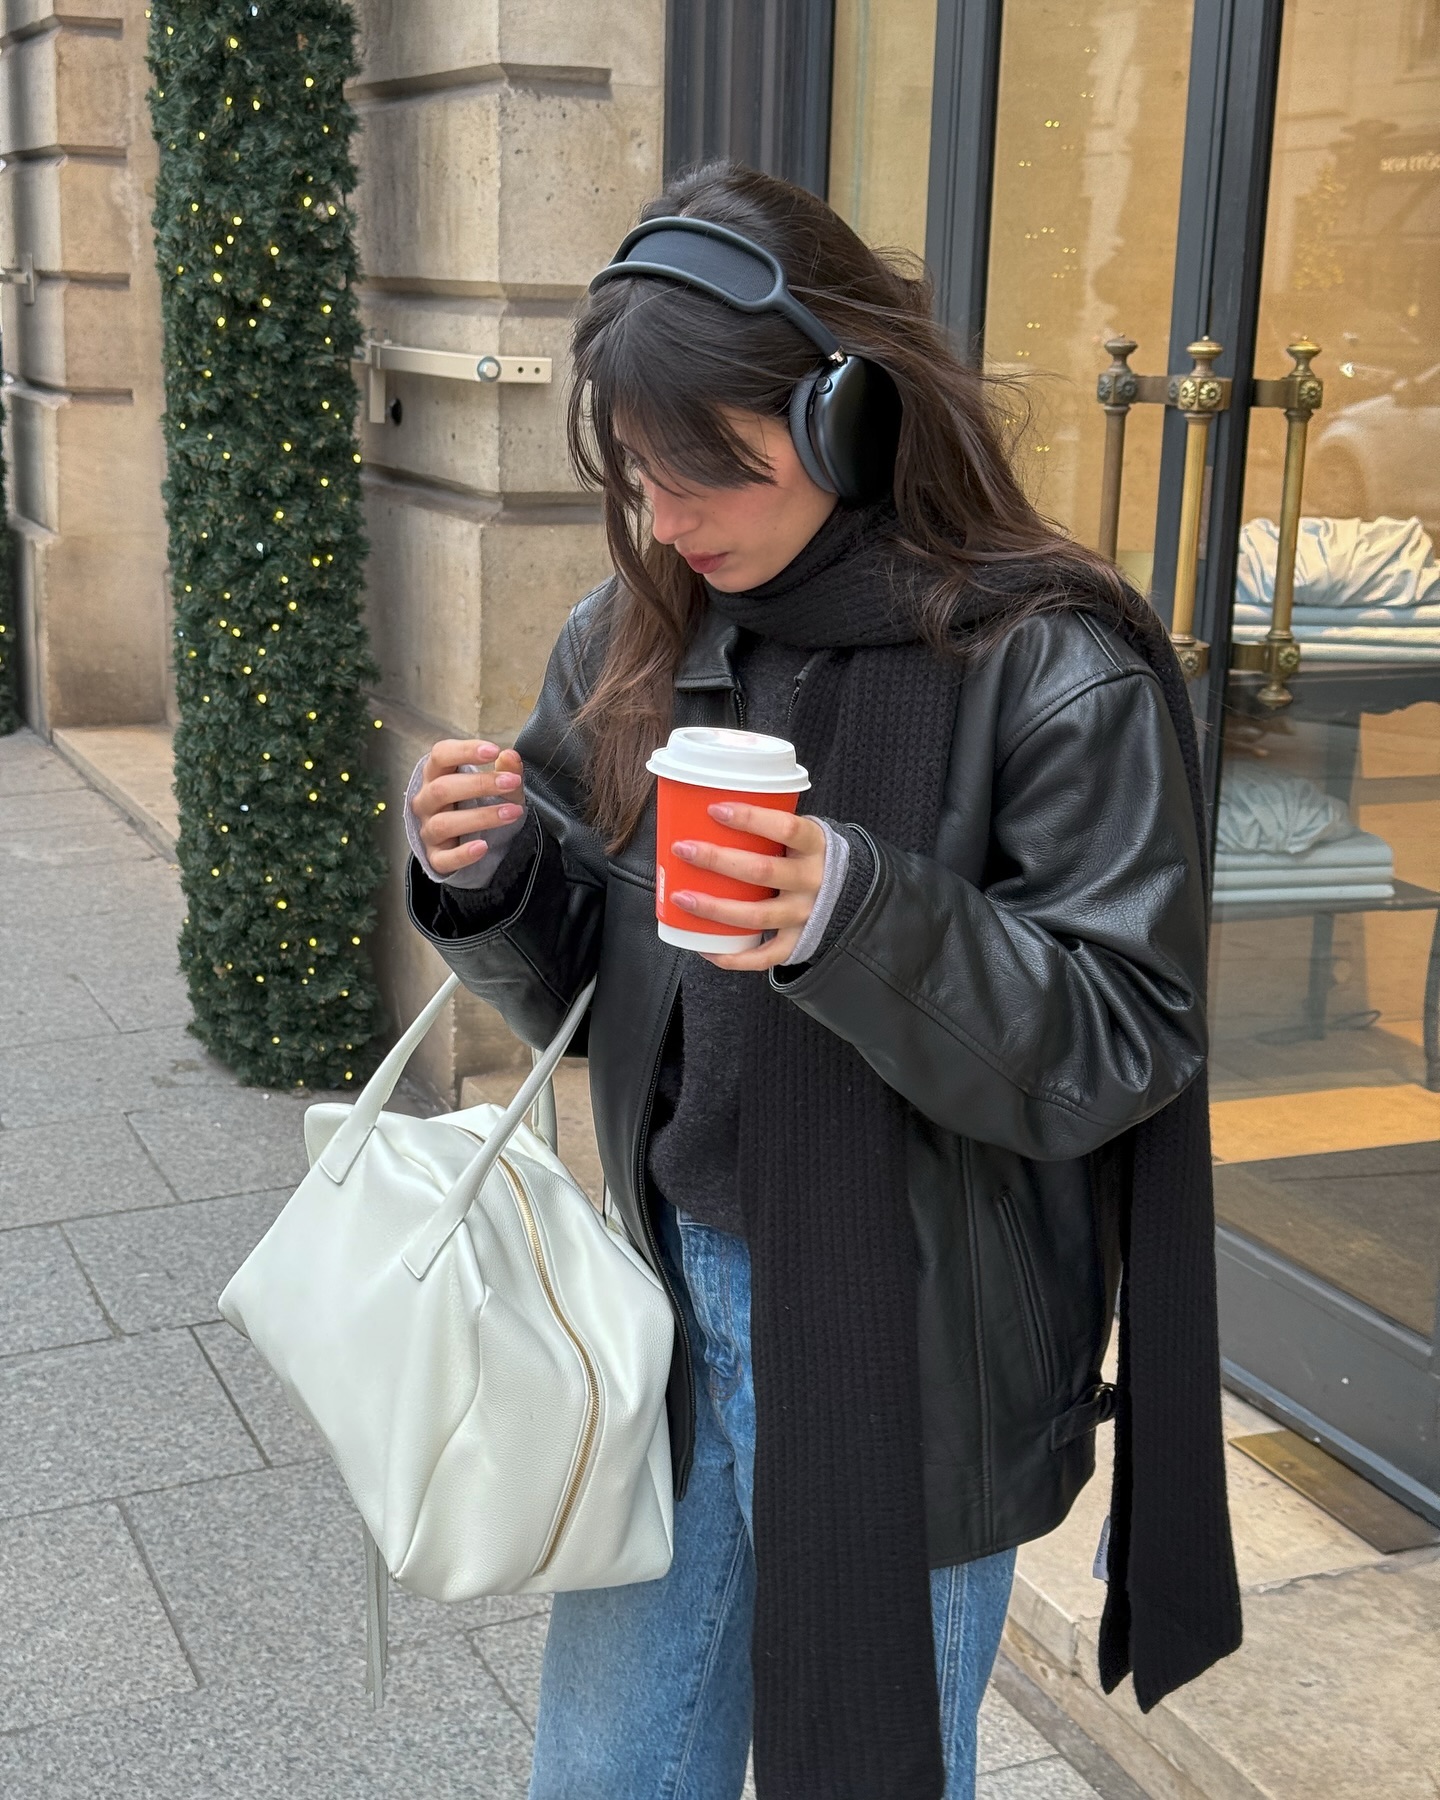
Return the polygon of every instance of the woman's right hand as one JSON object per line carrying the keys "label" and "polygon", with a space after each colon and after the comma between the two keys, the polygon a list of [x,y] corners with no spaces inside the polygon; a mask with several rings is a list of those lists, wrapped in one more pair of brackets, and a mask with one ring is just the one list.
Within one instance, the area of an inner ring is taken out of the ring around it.
{"label": "woman's right hand", "polygon": [[[522,816],[524,809],[522,762],[517,752],[481,740],[443,740],[434,745],[424,767],[421,785],[411,804],[430,865],[442,879],[481,860],[489,848],[482,836],[461,844],[472,833],[511,823]],[[462,766],[480,765],[475,772],[462,772]]]}

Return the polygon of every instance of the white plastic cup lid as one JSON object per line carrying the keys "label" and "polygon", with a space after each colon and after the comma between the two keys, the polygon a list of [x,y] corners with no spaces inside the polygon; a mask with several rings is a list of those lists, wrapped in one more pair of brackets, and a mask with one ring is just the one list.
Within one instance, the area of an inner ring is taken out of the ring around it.
{"label": "white plastic cup lid", "polygon": [[653,774],[693,785],[762,793],[788,793],[809,789],[808,771],[796,761],[794,746],[784,739],[737,729],[694,726],[674,728],[666,745],[654,751],[646,766]]}

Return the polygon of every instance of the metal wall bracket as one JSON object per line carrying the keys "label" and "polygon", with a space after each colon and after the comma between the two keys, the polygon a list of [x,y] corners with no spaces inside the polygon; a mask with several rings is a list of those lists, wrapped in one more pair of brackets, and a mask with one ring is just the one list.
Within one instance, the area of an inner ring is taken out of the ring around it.
{"label": "metal wall bracket", "polygon": [[28,252],[20,255],[18,267],[0,269],[0,282],[15,285],[20,288],[22,298],[26,304],[34,304],[36,299],[36,280],[32,255]]}
{"label": "metal wall bracket", "polygon": [[517,357],[434,350],[394,344],[387,340],[368,340],[351,361],[367,371],[367,418],[371,424],[383,424],[388,420],[387,372],[402,372],[478,383],[482,385],[505,384],[543,385],[552,382],[552,359],[548,357]]}

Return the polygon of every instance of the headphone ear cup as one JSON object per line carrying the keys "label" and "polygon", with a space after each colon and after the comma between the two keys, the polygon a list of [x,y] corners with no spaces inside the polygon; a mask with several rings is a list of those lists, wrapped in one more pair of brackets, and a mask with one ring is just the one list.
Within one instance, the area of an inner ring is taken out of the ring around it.
{"label": "headphone ear cup", "polygon": [[798,382],[792,392],[789,408],[789,430],[798,457],[809,478],[824,492],[839,493],[837,484],[824,465],[812,440],[811,411],[818,383],[833,372],[833,365],[826,364]]}
{"label": "headphone ear cup", "polygon": [[813,389],[807,408],[808,436],[813,453],[827,473],[827,487],[848,504],[871,504],[891,494],[903,406],[891,375],[879,364],[858,356],[849,356],[840,364],[820,369],[812,379]]}

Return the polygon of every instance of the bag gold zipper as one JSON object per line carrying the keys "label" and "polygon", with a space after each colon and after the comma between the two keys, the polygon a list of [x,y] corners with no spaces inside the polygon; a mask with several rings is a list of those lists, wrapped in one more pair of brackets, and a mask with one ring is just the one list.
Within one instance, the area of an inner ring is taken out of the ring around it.
{"label": "bag gold zipper", "polygon": [[538,1576],[544,1572],[555,1555],[578,1498],[588,1466],[598,1428],[600,1411],[600,1389],[598,1377],[588,1352],[561,1307],[551,1281],[537,1224],[521,1178],[502,1155],[499,1164],[510,1187],[529,1240],[532,1256],[543,1291],[555,1317],[574,1347],[584,1369],[588,1393],[588,1408],[577,1461],[544,1551],[531,1575]]}

